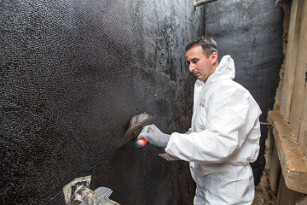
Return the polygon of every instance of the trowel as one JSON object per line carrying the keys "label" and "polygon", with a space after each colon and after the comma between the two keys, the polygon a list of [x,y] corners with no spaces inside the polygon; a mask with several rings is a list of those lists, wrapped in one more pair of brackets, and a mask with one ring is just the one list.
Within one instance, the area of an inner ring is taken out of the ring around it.
{"label": "trowel", "polygon": [[[129,124],[128,129],[125,133],[123,137],[119,146],[120,147],[124,145],[130,141],[131,140],[137,137],[139,133],[142,129],[143,127],[152,123],[156,117],[156,115],[152,116],[144,112],[140,114],[135,116],[131,119]],[[146,144],[148,142],[144,139],[140,139],[135,142],[137,147],[139,148],[143,148]]]}

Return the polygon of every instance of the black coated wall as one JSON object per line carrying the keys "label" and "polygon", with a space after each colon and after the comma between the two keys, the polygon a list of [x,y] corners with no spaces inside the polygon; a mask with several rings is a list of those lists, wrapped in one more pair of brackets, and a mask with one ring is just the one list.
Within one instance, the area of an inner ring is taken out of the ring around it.
{"label": "black coated wall", "polygon": [[194,11],[192,1],[144,1],[69,0],[65,1],[14,0],[0,1],[1,61],[1,94],[0,98],[1,120],[1,185],[0,198],[1,204],[59,204],[63,202],[62,187],[77,177],[92,175],[93,188],[105,185],[113,190],[112,199],[122,204],[190,204],[194,194],[194,186],[186,163],[168,163],[156,155],[164,151],[153,146],[148,146],[143,150],[137,150],[132,142],[119,149],[118,146],[128,126],[129,120],[135,115],[145,112],[152,115],[157,114],[156,124],[166,133],[176,130],[185,131],[189,128],[191,112],[193,77],[189,75],[186,65],[184,46],[190,41],[203,33],[203,9]]}
{"label": "black coated wall", "polygon": [[[192,107],[192,95],[194,79],[188,72],[186,63],[184,47],[188,42],[205,33],[216,38],[221,54],[230,54],[235,58],[237,69],[237,80],[249,89],[263,109],[262,121],[266,120],[266,111],[272,106],[278,81],[278,73],[282,59],[281,42],[281,12],[275,0],[261,0],[256,3],[246,0],[222,0],[194,9],[191,0],[161,1],[141,1],[129,0],[125,1],[87,0],[47,1],[31,0],[0,1],[0,78],[0,117],[1,161],[0,200],[1,204],[63,204],[62,187],[77,177],[92,175],[92,187],[106,186],[113,190],[112,199],[122,204],[192,204],[194,193],[194,186],[186,162],[167,162],[156,155],[164,151],[148,144],[143,150],[137,150],[132,142],[119,149],[118,147],[132,117],[142,112],[157,114],[156,125],[168,134],[174,131],[185,132],[189,127]],[[258,181],[263,168],[263,159],[253,165]]]}

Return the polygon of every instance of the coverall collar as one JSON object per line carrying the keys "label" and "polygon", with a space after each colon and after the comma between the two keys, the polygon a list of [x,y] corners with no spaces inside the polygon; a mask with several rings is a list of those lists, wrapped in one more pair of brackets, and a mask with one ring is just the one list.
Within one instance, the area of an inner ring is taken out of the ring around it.
{"label": "coverall collar", "polygon": [[213,73],[207,80],[205,84],[202,80],[197,80],[196,83],[198,85],[206,85],[206,86],[217,81],[225,80],[226,79],[230,79],[230,80],[234,79],[235,75],[235,67],[234,62],[230,55],[225,55],[221,60],[217,68],[216,69],[215,73]]}

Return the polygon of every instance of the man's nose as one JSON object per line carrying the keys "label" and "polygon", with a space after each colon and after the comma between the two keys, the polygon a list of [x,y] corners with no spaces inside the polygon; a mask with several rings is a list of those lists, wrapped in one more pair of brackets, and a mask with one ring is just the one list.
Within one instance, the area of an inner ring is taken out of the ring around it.
{"label": "man's nose", "polygon": [[195,67],[191,62],[189,65],[189,71],[192,72],[193,72],[194,69],[195,71]]}

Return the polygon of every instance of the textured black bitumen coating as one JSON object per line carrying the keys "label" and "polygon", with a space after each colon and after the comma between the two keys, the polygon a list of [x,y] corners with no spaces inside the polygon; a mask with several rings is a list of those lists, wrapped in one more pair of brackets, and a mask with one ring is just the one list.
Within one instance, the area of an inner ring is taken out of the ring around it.
{"label": "textured black bitumen coating", "polygon": [[[281,12],[274,0],[262,0],[252,4],[247,0],[239,0],[217,1],[194,11],[192,1],[141,1],[69,0],[65,1],[14,0],[0,2],[0,119],[1,161],[0,200],[1,204],[63,204],[62,187],[75,178],[92,174],[92,187],[106,186],[113,190],[112,199],[122,204],[192,204],[195,186],[190,176],[187,163],[183,162],[167,162],[156,155],[164,151],[149,144],[140,151],[131,142],[119,149],[118,146],[128,126],[129,120],[135,115],[145,112],[152,115],[157,114],[156,125],[167,133],[174,131],[185,132],[189,127],[192,109],[192,97],[194,78],[188,72],[185,56],[185,44],[205,33],[216,37],[221,53],[233,55],[237,66],[237,80],[250,90],[260,104],[264,114],[261,119],[266,120],[266,111],[272,106],[278,81],[278,73],[282,59],[281,40]],[[261,164],[254,164],[257,181],[263,169]]]}
{"label": "textured black bitumen coating", "polygon": [[165,202],[171,204],[190,204],[194,194],[194,186],[186,163],[170,164],[156,155],[164,150],[149,145],[144,150],[139,150],[131,143],[119,149],[118,146],[128,126],[129,120],[135,115],[145,112],[158,115],[156,123],[164,132],[170,132],[175,130],[184,131],[189,127],[191,112],[193,79],[186,68],[184,47],[190,41],[203,33],[203,9],[194,12],[192,3],[188,1],[114,1],[78,0],[62,1],[15,0],[0,2],[1,86],[0,94],[1,126],[1,183],[0,200],[1,204],[63,204],[62,187],[77,177],[92,175],[93,188],[105,185],[113,190],[112,199],[122,204],[158,204]]}

